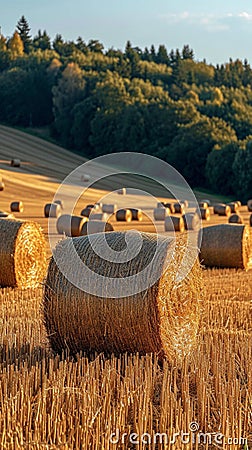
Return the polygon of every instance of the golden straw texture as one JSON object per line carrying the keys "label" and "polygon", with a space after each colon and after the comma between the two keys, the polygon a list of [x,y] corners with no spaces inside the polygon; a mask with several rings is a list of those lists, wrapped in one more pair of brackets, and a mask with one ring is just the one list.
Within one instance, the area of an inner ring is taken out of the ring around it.
{"label": "golden straw texture", "polygon": [[33,288],[42,283],[46,274],[46,262],[45,239],[42,230],[38,224],[34,222],[29,222],[5,219],[0,221],[0,286],[9,286],[23,288]]}
{"label": "golden straw texture", "polygon": [[[122,263],[108,261],[94,253],[91,243],[101,245],[104,234],[100,233],[73,239],[75,250],[82,261],[91,269],[103,277],[111,277],[119,279],[138,274],[146,268],[146,280],[150,277],[155,269],[156,281],[142,292],[125,297],[124,292],[118,293],[118,298],[110,298],[105,281],[103,281],[104,297],[99,297],[87,293],[71,284],[60,271],[53,257],[50,261],[44,295],[44,318],[49,339],[54,350],[60,352],[66,348],[73,354],[83,351],[93,351],[118,354],[124,352],[145,354],[150,353],[157,353],[161,359],[165,355],[172,360],[175,356],[179,358],[190,352],[194,346],[199,322],[199,304],[201,293],[201,269],[197,259],[191,263],[187,258],[188,272],[183,280],[177,277],[187,247],[185,238],[176,239],[159,236],[160,247],[158,247],[157,257],[153,259],[157,246],[157,235],[149,233],[141,233],[142,245],[138,254],[130,261]],[[106,241],[110,247],[119,252],[125,249],[125,232],[106,233]],[[60,258],[71,253],[71,239],[66,239],[57,245],[56,253]],[[87,281],[92,285],[92,277]],[[80,272],[78,278],[84,277]],[[137,290],[139,285],[135,281]]]}

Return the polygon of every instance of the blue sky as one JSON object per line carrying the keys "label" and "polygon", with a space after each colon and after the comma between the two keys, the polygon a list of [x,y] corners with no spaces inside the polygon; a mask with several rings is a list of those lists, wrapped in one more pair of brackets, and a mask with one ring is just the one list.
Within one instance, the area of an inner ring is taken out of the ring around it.
{"label": "blue sky", "polygon": [[185,44],[189,44],[195,51],[196,59],[201,60],[205,57],[208,62],[216,63],[229,61],[229,57],[242,59],[247,58],[252,65],[252,0],[229,1],[213,0],[204,2],[197,0],[192,1],[178,0],[174,2],[167,0],[107,0],[44,0],[39,2],[32,0],[11,0],[10,2],[6,2],[1,14],[0,25],[5,36],[10,36],[13,32],[20,16],[24,14],[30,25],[34,36],[39,29],[46,30],[53,39],[56,33],[61,33],[66,40],[75,40],[80,34],[86,42],[90,39],[99,39],[106,47],[123,48],[128,39],[136,46],[143,48],[154,44],[157,48],[159,44],[165,44],[168,49],[175,48],[181,48]]}

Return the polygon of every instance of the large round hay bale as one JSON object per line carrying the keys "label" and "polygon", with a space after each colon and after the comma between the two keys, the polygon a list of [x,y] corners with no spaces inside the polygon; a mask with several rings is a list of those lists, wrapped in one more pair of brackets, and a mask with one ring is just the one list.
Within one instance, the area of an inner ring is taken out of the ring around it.
{"label": "large round hay bale", "polygon": [[89,204],[84,208],[88,208],[93,210],[94,211],[100,210],[99,209],[99,205],[97,204]]}
{"label": "large round hay bale", "polygon": [[94,213],[92,212],[89,217],[89,221],[93,221],[97,220],[100,221],[104,221],[106,222],[109,216],[108,214],[104,213]]}
{"label": "large round hay bale", "polygon": [[208,208],[200,208],[201,219],[204,220],[209,221],[211,216],[210,211],[211,210],[207,207]]}
{"label": "large round hay bale", "polygon": [[186,230],[198,230],[200,227],[200,219],[198,214],[196,213],[187,213],[182,216]]}
{"label": "large round hay bale", "polygon": [[47,263],[46,262],[46,242],[42,230],[38,224],[34,222],[22,221],[8,219],[6,220],[0,220],[0,286],[6,286],[17,287],[23,289],[36,287],[42,283],[46,274]]}
{"label": "large round hay bale", "polygon": [[1,181],[0,184],[0,191],[3,191],[5,187],[5,185],[3,181]]}
{"label": "large round hay bale", "polygon": [[230,208],[232,214],[233,213],[237,213],[239,211],[239,207],[237,203],[238,202],[231,202],[227,204]]}
{"label": "large round hay bale", "polygon": [[174,203],[174,207],[176,215],[177,214],[183,214],[181,215],[185,214],[185,212],[184,205],[180,203]]}
{"label": "large round hay bale", "polygon": [[116,220],[118,221],[131,222],[132,218],[132,214],[130,210],[131,209],[120,209],[116,211]]}
{"label": "large round hay bale", "polygon": [[126,195],[126,188],[121,188],[117,190],[117,193],[120,195]]}
{"label": "large round hay bale", "polygon": [[242,205],[241,201],[235,201],[235,203],[238,205],[239,209]]}
{"label": "large round hay bale", "polygon": [[154,208],[153,214],[154,218],[154,220],[158,221],[165,220],[166,217],[170,214],[170,210],[169,209],[165,207],[160,207],[162,208]]}
{"label": "large round hay bale", "polygon": [[181,217],[175,216],[167,216],[165,219],[165,231],[169,232],[173,231],[178,232],[184,232],[185,228],[185,226],[184,221],[182,215]]}
{"label": "large round hay bale", "polygon": [[212,267],[240,268],[245,269],[249,267],[251,256],[251,244],[249,230],[245,225],[233,224],[221,224],[217,225],[211,226],[205,228],[201,231],[202,235],[202,239],[200,253],[200,259],[205,266]]}
{"label": "large round hay bale", "polygon": [[219,204],[214,205],[214,214],[217,214],[221,216],[229,216],[231,213],[231,209],[229,205],[219,203]]}
{"label": "large round hay bale", "polygon": [[105,232],[109,232],[114,231],[114,229],[112,225],[110,223],[102,221],[94,220],[96,221],[88,221],[83,224],[81,231],[81,236],[85,236],[91,234]]}
{"label": "large round hay bale", "polygon": [[127,208],[131,211],[132,215],[132,220],[138,221],[142,221],[143,219],[143,214],[141,209],[135,208]]}
{"label": "large round hay bale", "polygon": [[11,160],[10,165],[13,167],[20,167],[21,163],[20,159],[16,158],[15,158]]}
{"label": "large round hay bale", "polygon": [[175,212],[174,202],[166,202],[168,203],[163,203],[164,207],[169,208],[171,214],[174,214]]}
{"label": "large round hay bale", "polygon": [[81,211],[80,215],[84,217],[89,217],[92,212],[92,208],[85,208]]}
{"label": "large round hay bale", "polygon": [[247,203],[248,211],[251,212],[252,212],[252,199],[251,199],[250,200],[249,199]]}
{"label": "large round hay bale", "polygon": [[[165,356],[172,361],[178,361],[191,351],[195,344],[199,322],[199,304],[201,297],[201,271],[197,259],[184,280],[177,276],[185,250],[185,242],[162,236],[158,237],[160,245],[157,251],[157,235],[149,233],[141,233],[142,245],[136,256],[131,260],[123,263],[111,262],[102,251],[102,258],[93,251],[94,246],[101,248],[105,236],[100,233],[74,239],[72,243],[68,238],[57,245],[55,255],[60,259],[65,257],[71,271],[76,252],[85,265],[100,274],[104,279],[104,293],[102,297],[90,294],[72,284],[62,273],[53,256],[50,261],[44,295],[44,320],[49,340],[54,351],[61,353],[65,349],[72,354],[83,352],[101,352],[106,354],[135,353],[143,354],[155,353],[161,358]],[[140,274],[146,269],[146,278],[154,281],[140,292],[138,283],[130,278],[129,282],[138,293],[125,296],[123,287],[116,298],[111,298],[106,287],[106,277],[127,282],[127,278]],[[106,244],[119,253],[125,249],[125,232],[120,232],[106,233]],[[83,279],[83,266],[79,264],[76,279]],[[92,275],[85,276],[88,286],[93,284]],[[169,265],[164,269],[165,261]],[[155,271],[155,280],[153,280],[153,271]],[[137,233],[137,246],[139,237]]]}
{"label": "large round hay bale", "polygon": [[48,217],[52,218],[56,218],[60,216],[61,212],[61,207],[59,204],[53,203],[49,203],[45,205],[44,210],[44,216],[48,218]]}
{"label": "large round hay bale", "polygon": [[244,223],[242,217],[238,214],[231,214],[228,219],[228,221],[229,223],[242,224]]}
{"label": "large round hay bale", "polygon": [[59,204],[62,210],[64,209],[64,204],[63,200],[56,200],[52,203]]}
{"label": "large round hay bale", "polygon": [[199,202],[199,207],[205,209],[207,209],[209,206],[207,202],[203,201]]}
{"label": "large round hay bale", "polygon": [[208,205],[205,207],[209,207],[211,205],[211,201],[208,199],[203,199],[199,202],[202,203],[204,203]]}
{"label": "large round hay bale", "polygon": [[21,212],[21,214],[24,210],[24,206],[22,201],[18,201],[16,202],[12,202],[10,205],[10,210],[13,212]]}
{"label": "large round hay bale", "polygon": [[58,219],[56,225],[57,230],[59,234],[65,234],[66,236],[73,237],[77,237],[81,235],[81,231],[85,222],[89,219],[88,218],[81,216],[72,215],[68,214],[62,214]]}
{"label": "large round hay bale", "polygon": [[117,206],[116,204],[103,204],[102,207],[102,212],[109,214],[114,214],[116,212]]}

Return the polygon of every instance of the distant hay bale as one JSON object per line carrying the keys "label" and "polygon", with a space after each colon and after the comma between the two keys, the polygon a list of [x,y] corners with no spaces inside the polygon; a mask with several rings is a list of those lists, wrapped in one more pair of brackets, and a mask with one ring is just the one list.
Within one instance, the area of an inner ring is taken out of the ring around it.
{"label": "distant hay bale", "polygon": [[182,216],[186,230],[198,230],[200,227],[200,219],[198,214],[196,213],[187,213]]}
{"label": "distant hay bale", "polygon": [[90,181],[90,175],[86,174],[82,174],[81,179],[82,182],[86,182]]}
{"label": "distant hay bale", "polygon": [[199,202],[199,207],[205,209],[207,209],[209,206],[207,202],[203,201]]}
{"label": "distant hay bale", "polygon": [[231,214],[229,217],[228,221],[229,223],[242,224],[244,223],[242,217],[240,215],[236,214]]}
{"label": "distant hay bale", "polygon": [[[131,260],[124,263],[111,262],[104,252],[102,247],[104,239],[100,233],[73,239],[74,249],[70,245],[71,240],[67,239],[58,243],[55,254],[59,258],[72,254],[69,265],[73,267],[75,251],[87,267],[92,268],[103,277],[106,295],[106,276],[118,279],[133,277],[146,268],[146,279],[151,278],[155,270],[155,283],[142,292],[125,297],[123,290],[117,298],[104,297],[96,296],[74,286],[60,271],[53,257],[51,258],[44,293],[44,321],[49,339],[53,350],[60,353],[66,348],[72,355],[82,352],[93,352],[109,354],[132,353],[146,354],[157,353],[160,359],[165,356],[172,361],[179,361],[186,355],[190,353],[195,345],[200,316],[199,305],[201,298],[201,270],[197,259],[185,279],[176,279],[186,248],[184,240],[170,238],[159,236],[160,245],[154,259],[157,246],[157,235],[149,233],[141,233],[142,245],[137,255]],[[125,232],[106,233],[106,243],[119,253],[125,249]],[[102,248],[102,257],[96,254],[93,249],[94,246]],[[76,277],[80,280],[83,276],[80,265]],[[87,280],[89,285],[93,283],[92,274]],[[136,284],[136,289],[140,289],[136,281],[130,281]],[[169,261],[168,266],[164,269],[165,261]],[[136,235],[136,247],[139,241]]]}
{"label": "distant hay bale", "polygon": [[204,220],[209,221],[211,216],[210,211],[210,209],[208,207],[204,208],[201,207],[200,209],[201,219]]}
{"label": "distant hay bale", "polygon": [[61,212],[61,206],[57,203],[49,203],[45,205],[44,210],[44,217],[49,218],[47,217],[53,218],[57,218],[60,216]]}
{"label": "distant hay bale", "polygon": [[154,218],[154,220],[158,221],[165,220],[166,217],[170,214],[170,210],[164,206],[159,208],[154,208],[153,214]]}
{"label": "distant hay bale", "polygon": [[34,222],[22,221],[8,219],[4,220],[0,220],[0,286],[4,286],[17,287],[23,289],[36,287],[42,283],[46,274],[47,263],[46,262],[46,242],[42,230],[38,224]]}
{"label": "distant hay bale", "polygon": [[19,167],[21,166],[21,162],[20,159],[15,158],[11,160],[10,165],[13,167]]}
{"label": "distant hay bale", "polygon": [[131,211],[132,215],[132,220],[137,221],[142,221],[143,219],[143,214],[141,209],[135,208],[127,208]]}
{"label": "distant hay bale", "polygon": [[10,210],[13,212],[21,212],[21,214],[24,210],[24,206],[22,201],[18,201],[16,202],[12,202],[10,205]]}
{"label": "distant hay bale", "polygon": [[62,210],[64,209],[64,204],[63,200],[55,200],[54,202],[55,204],[59,204]]}
{"label": "distant hay bale", "polygon": [[3,191],[5,187],[5,185],[3,181],[1,181],[0,184],[0,191]]}
{"label": "distant hay bale", "polygon": [[126,195],[126,188],[120,188],[122,189],[118,189],[117,192],[119,195]]}
{"label": "distant hay bale", "polygon": [[174,214],[175,212],[174,202],[166,202],[168,203],[163,203],[163,205],[167,208],[169,208],[171,214]]}
{"label": "distant hay bale", "polygon": [[185,207],[183,208],[188,208],[189,204],[187,200],[181,200],[177,203],[179,203],[183,206]]}
{"label": "distant hay bale", "polygon": [[250,199],[249,201],[248,199],[247,205],[248,211],[251,212],[252,212],[252,199]]}
{"label": "distant hay bale", "polygon": [[244,225],[234,224],[220,224],[218,225],[210,226],[202,229],[202,239],[200,253],[200,259],[205,266],[212,267],[219,267],[248,269],[251,263],[251,244],[249,228]]}
{"label": "distant hay bale", "polygon": [[181,217],[175,216],[167,216],[165,219],[165,231],[169,232],[173,231],[178,232],[184,232],[185,230],[185,226],[184,221],[182,215]]}
{"label": "distant hay bale", "polygon": [[0,211],[0,219],[7,219],[11,218],[9,219],[14,219],[14,216],[8,212],[2,211]]}
{"label": "distant hay bale", "polygon": [[115,204],[103,204],[102,207],[102,212],[109,214],[114,214],[117,208],[117,205]]}
{"label": "distant hay bale", "polygon": [[235,201],[235,202],[238,206],[239,207],[243,206],[242,205],[241,201]]}
{"label": "distant hay bale", "polygon": [[91,234],[105,232],[109,232],[114,231],[114,229],[112,225],[110,223],[102,221],[94,220],[96,221],[88,221],[83,224],[81,231],[81,236],[85,236]]}
{"label": "distant hay bale", "polygon": [[116,211],[116,220],[119,221],[130,222],[132,219],[132,212],[128,209],[120,209]]}
{"label": "distant hay bale", "polygon": [[231,202],[227,204],[230,208],[232,214],[233,213],[237,213],[239,209],[239,207],[237,203],[238,202]]}
{"label": "distant hay bale", "polygon": [[89,217],[92,212],[92,208],[85,208],[81,211],[80,215],[85,217]]}
{"label": "distant hay bale", "polygon": [[219,203],[219,204],[214,205],[214,214],[217,214],[221,216],[229,216],[231,213],[231,209],[229,205]]}
{"label": "distant hay bale", "polygon": [[183,208],[185,208],[183,204],[179,203],[174,203],[174,207],[176,215],[177,214],[183,214],[181,215],[185,214],[185,209]]}
{"label": "distant hay bale", "polygon": [[99,209],[99,205],[97,204],[89,204],[84,208],[88,208],[93,210],[94,211],[100,210]]}
{"label": "distant hay bale", "polygon": [[64,234],[69,237],[77,237],[81,235],[81,231],[85,222],[89,219],[88,218],[81,216],[72,215],[68,214],[62,214],[58,219],[56,224],[57,232],[60,234]]}
{"label": "distant hay bale", "polygon": [[207,205],[208,208],[211,204],[211,201],[208,199],[203,199],[199,202],[202,203],[206,203]]}
{"label": "distant hay bale", "polygon": [[89,217],[89,221],[93,221],[97,220],[100,221],[104,221],[106,222],[109,217],[109,215],[105,213],[94,213],[92,212]]}

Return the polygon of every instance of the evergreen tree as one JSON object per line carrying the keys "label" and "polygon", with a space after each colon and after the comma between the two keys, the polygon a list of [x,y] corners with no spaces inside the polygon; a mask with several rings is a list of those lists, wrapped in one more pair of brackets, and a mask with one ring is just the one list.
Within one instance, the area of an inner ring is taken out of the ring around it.
{"label": "evergreen tree", "polygon": [[45,29],[42,34],[41,30],[38,30],[38,35],[34,37],[33,41],[33,45],[35,48],[39,48],[42,50],[50,49],[51,48],[51,44],[49,35],[47,33]]}
{"label": "evergreen tree", "polygon": [[22,17],[20,19],[17,24],[17,31],[23,43],[24,47],[24,51],[25,53],[29,53],[31,46],[31,41],[32,43],[30,32],[31,29],[30,28],[28,22],[23,14]]}

